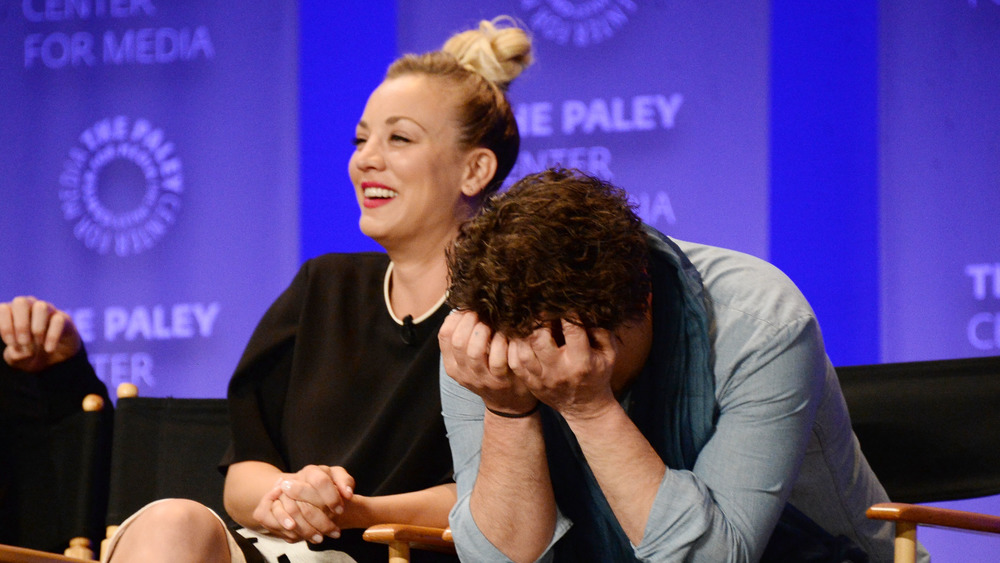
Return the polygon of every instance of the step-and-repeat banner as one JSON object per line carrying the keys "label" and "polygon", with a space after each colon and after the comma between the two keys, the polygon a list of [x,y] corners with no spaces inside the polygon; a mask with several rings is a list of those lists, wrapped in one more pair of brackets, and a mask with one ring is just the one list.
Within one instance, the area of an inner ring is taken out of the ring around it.
{"label": "step-and-repeat banner", "polygon": [[881,9],[881,112],[882,306],[883,362],[1000,355],[1000,95],[1000,3],[994,0],[950,0],[912,3],[883,2]]}
{"label": "step-and-repeat banner", "polygon": [[220,2],[171,2],[152,0],[59,2],[28,0],[0,2],[0,251],[0,300],[31,293],[72,312],[100,378],[111,388],[130,381],[146,396],[224,396],[226,383],[257,320],[291,278],[298,263],[297,130],[297,3],[268,0],[245,6]]}
{"label": "step-and-repeat banner", "polygon": [[407,53],[437,49],[450,34],[501,14],[512,16],[524,24],[534,37],[536,63],[512,85],[511,96],[522,136],[522,149],[512,179],[555,165],[577,168],[609,180],[628,190],[645,221],[674,237],[737,249],[766,258],[768,245],[768,98],[769,2],[758,0],[721,6],[692,1],[640,2],[629,0],[578,2],[535,0],[507,0],[483,4],[461,1],[410,0],[399,3],[399,49]]}
{"label": "step-and-repeat banner", "polygon": [[[882,355],[885,362],[1000,355],[1000,96],[1000,4],[995,0],[944,0],[929,2],[881,2],[880,77],[882,284]],[[995,561],[998,552],[995,538],[922,527],[921,537],[936,562]],[[952,508],[989,513],[1000,513],[1000,497],[992,497],[938,504]]]}

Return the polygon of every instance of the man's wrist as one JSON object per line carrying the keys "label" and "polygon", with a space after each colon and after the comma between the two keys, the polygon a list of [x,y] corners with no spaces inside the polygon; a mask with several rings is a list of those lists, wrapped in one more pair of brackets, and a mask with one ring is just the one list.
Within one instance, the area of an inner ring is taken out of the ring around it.
{"label": "man's wrist", "polygon": [[538,412],[540,405],[540,401],[536,401],[533,407],[527,411],[519,412],[513,412],[502,410],[494,409],[486,405],[486,410],[495,415],[500,417],[513,419],[522,418],[526,418]]}
{"label": "man's wrist", "polygon": [[602,424],[611,417],[628,417],[620,403],[613,399],[603,401],[598,405],[591,405],[586,408],[579,408],[558,410],[560,414],[572,428],[575,425]]}

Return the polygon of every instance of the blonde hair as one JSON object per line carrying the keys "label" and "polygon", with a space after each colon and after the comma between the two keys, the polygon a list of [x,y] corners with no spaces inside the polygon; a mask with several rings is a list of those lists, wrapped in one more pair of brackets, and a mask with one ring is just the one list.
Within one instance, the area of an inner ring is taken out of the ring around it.
{"label": "blonde hair", "polygon": [[[532,61],[530,37],[508,16],[500,16],[491,21],[484,20],[480,22],[478,29],[465,31],[452,36],[442,47],[442,51],[453,55],[463,67],[475,72],[505,91],[509,85]],[[499,23],[507,26],[498,27]]]}
{"label": "blonde hair", "polygon": [[406,54],[391,64],[384,78],[389,79],[411,74],[420,74],[445,80],[453,86],[458,96],[458,115],[461,130],[459,141],[464,148],[483,147],[492,151],[497,157],[498,165],[494,177],[483,191],[484,197],[497,191],[516,161],[519,148],[519,136],[513,112],[505,94],[511,82],[532,63],[531,40],[527,33],[509,16],[500,16],[490,21],[482,20],[477,28],[458,33],[449,38],[441,50],[418,55]]}

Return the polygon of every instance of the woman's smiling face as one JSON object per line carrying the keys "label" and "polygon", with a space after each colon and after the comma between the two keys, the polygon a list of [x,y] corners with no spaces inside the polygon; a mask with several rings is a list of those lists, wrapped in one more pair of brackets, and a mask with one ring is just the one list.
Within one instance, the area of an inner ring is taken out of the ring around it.
{"label": "woman's smiling face", "polygon": [[349,172],[361,208],[360,229],[387,249],[403,242],[425,240],[433,242],[442,237],[451,237],[468,215],[468,204],[461,190],[470,151],[459,145],[460,127],[453,88],[447,81],[418,74],[410,74],[386,80],[371,94],[356,129],[355,150],[349,162]]}

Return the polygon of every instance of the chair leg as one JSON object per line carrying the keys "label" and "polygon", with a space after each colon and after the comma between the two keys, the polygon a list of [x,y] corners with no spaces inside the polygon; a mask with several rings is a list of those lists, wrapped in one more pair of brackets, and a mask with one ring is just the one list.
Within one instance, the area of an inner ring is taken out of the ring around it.
{"label": "chair leg", "polygon": [[916,532],[917,526],[915,523],[903,521],[897,521],[894,546],[895,550],[894,563],[915,563],[916,559]]}
{"label": "chair leg", "polygon": [[106,537],[101,542],[100,548],[99,559],[102,561],[106,559],[108,555],[108,551],[110,540],[116,532],[119,526],[116,525],[106,526]]}
{"label": "chair leg", "polygon": [[389,543],[389,563],[408,563],[410,560],[410,548],[408,542],[401,542],[395,541]]}

